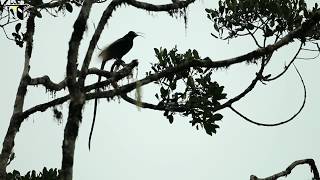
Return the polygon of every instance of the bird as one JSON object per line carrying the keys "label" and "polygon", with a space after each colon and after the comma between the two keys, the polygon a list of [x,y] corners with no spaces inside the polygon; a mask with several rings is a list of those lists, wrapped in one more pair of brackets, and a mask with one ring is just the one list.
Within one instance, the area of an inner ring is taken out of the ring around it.
{"label": "bird", "polygon": [[[112,73],[114,67],[123,62],[122,57],[130,51],[133,45],[133,41],[135,37],[140,36],[142,36],[133,31],[129,31],[128,33],[121,38],[115,41],[108,46],[102,50],[98,56],[100,58],[102,58],[102,62],[100,70],[103,70],[105,65],[107,61],[114,59],[116,60],[116,63],[111,67],[111,71]],[[99,99],[95,98],[94,107],[94,113],[90,132],[89,137],[88,146],[90,151],[91,144],[91,140],[95,122],[96,117],[97,105],[98,100]],[[98,79],[98,83],[101,82],[101,76],[99,76]],[[99,89],[96,89],[96,92],[99,92]]]}
{"label": "bird", "polygon": [[135,37],[139,36],[138,34],[133,31],[129,31],[126,35],[110,44],[110,45],[103,49],[99,55],[100,59],[101,57],[103,61],[108,61],[112,59],[121,60],[122,60],[122,57],[130,51],[133,45],[133,41]]}

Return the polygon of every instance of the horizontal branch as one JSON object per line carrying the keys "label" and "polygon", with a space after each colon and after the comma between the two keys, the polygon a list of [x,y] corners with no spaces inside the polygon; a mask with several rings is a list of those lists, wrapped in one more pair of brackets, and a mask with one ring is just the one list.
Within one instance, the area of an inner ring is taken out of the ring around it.
{"label": "horizontal branch", "polygon": [[122,94],[121,97],[123,99],[129,103],[130,103],[139,107],[144,108],[155,110],[162,111],[166,111],[181,112],[185,112],[188,108],[182,105],[178,106],[174,105],[173,106],[161,104],[156,105],[149,103],[143,102],[139,102],[136,100],[131,98],[126,94]]}
{"label": "horizontal branch", "polygon": [[[43,85],[47,90],[54,91],[59,91],[66,88],[66,79],[65,79],[58,83],[53,82],[50,78],[50,77],[46,75],[44,76],[35,78],[31,78],[29,84],[29,85],[34,86]],[[114,75],[108,71],[102,70],[95,68],[90,68],[87,73],[87,75],[93,74],[107,78],[109,78],[117,74],[118,73],[114,73]],[[79,73],[78,71],[78,75],[79,77]]]}
{"label": "horizontal branch", "polygon": [[315,163],[313,159],[304,159],[302,160],[298,160],[294,162],[289,166],[286,169],[286,170],[280,172],[269,177],[263,178],[259,178],[254,175],[252,175],[250,176],[250,180],[276,180],[281,177],[287,177],[292,171],[295,167],[299,165],[308,164],[310,167],[311,171],[313,174],[313,180],[320,180],[319,173]]}
{"label": "horizontal branch", "polygon": [[[37,105],[25,111],[21,114],[22,118],[24,119],[28,117],[32,114],[41,111],[39,112],[43,112],[49,108],[52,107],[59,105],[64,103],[70,99],[70,95],[66,95],[66,96],[61,97],[50,101],[48,102]],[[100,75],[109,75],[112,77],[108,79],[109,81],[109,83],[118,81],[119,80],[127,76],[131,73],[132,69],[138,65],[138,61],[137,60],[133,60],[133,61],[123,68],[117,72],[111,74],[106,71],[100,71],[98,72],[102,74]],[[85,87],[86,90],[87,88],[87,92],[93,89],[94,89],[98,88],[96,86],[101,84],[95,83],[97,84],[90,85]],[[92,69],[87,73],[93,73],[98,71],[94,69]]]}
{"label": "horizontal branch", "polygon": [[137,66],[138,66],[138,60],[133,60],[133,61],[126,65],[125,66],[125,67],[115,73],[112,73],[108,74],[107,72],[99,70],[98,69],[94,70],[93,69],[89,70],[88,75],[91,71],[92,74],[94,71],[101,73],[101,76],[105,75],[107,76],[103,76],[107,78],[107,80],[100,82],[95,83],[91,85],[85,86],[84,90],[86,91],[84,92],[88,92],[95,89],[105,87],[109,85],[113,82],[115,82],[126,77],[131,74],[133,69]]}
{"label": "horizontal branch", "polygon": [[46,103],[40,104],[33,107],[25,111],[21,114],[21,117],[24,119],[28,117],[32,114],[34,114],[36,112],[43,112],[47,110],[48,108],[56,106],[64,103],[70,99],[70,95],[66,95],[66,96],[61,97],[53,100]]}
{"label": "horizontal branch", "polygon": [[29,83],[29,85],[35,86],[39,85],[43,85],[46,89],[53,91],[59,91],[65,88],[66,86],[66,79],[63,80],[59,83],[55,83],[49,78],[50,77],[46,75],[41,77],[31,79]]}
{"label": "horizontal branch", "polygon": [[188,7],[190,4],[195,2],[195,0],[191,0],[181,1],[177,0],[173,3],[160,5],[155,5],[150,3],[137,1],[135,0],[126,0],[125,2],[137,8],[142,9],[149,11],[168,11],[173,10],[180,9]]}

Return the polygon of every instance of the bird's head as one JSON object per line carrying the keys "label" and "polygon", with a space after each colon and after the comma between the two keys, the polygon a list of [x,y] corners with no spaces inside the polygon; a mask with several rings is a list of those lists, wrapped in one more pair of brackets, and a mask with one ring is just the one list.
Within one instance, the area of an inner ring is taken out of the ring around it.
{"label": "bird's head", "polygon": [[126,36],[133,38],[132,39],[138,36],[142,36],[141,35],[136,33],[137,32],[131,31],[129,31]]}

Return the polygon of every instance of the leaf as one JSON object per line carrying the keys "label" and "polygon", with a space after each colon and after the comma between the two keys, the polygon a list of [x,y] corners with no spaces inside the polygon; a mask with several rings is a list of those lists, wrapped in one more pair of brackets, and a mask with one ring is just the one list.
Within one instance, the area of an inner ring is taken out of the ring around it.
{"label": "leaf", "polygon": [[219,28],[217,24],[215,22],[214,25],[214,29],[218,32],[219,32]]}
{"label": "leaf", "polygon": [[214,114],[212,118],[217,121],[222,119],[223,117],[224,116],[218,113],[216,114]]}
{"label": "leaf", "polygon": [[167,117],[169,121],[170,124],[174,123],[173,122],[173,115],[168,115]]}
{"label": "leaf", "polygon": [[218,36],[217,36],[212,33],[211,34],[212,36],[216,38],[218,38]]}
{"label": "leaf", "polygon": [[16,40],[16,38],[20,39],[21,38],[20,35],[14,32],[13,34],[12,32],[12,37],[13,35]]}
{"label": "leaf", "polygon": [[65,6],[66,6],[66,10],[70,12],[71,14],[73,10],[73,9],[72,5],[70,3],[66,3]]}
{"label": "leaf", "polygon": [[63,7],[61,4],[58,9],[58,11],[61,11]]}
{"label": "leaf", "polygon": [[193,52],[193,54],[196,59],[200,59],[198,52],[194,49]]}
{"label": "leaf", "polygon": [[159,55],[159,50],[156,48],[154,48],[155,54],[158,55]]}

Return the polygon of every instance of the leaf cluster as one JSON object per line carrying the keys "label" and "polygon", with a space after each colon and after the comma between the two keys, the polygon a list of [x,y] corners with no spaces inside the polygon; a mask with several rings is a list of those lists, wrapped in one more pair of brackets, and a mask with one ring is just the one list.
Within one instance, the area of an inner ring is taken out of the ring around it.
{"label": "leaf cluster", "polygon": [[35,170],[29,171],[26,175],[22,176],[19,171],[15,170],[12,171],[14,172],[7,173],[6,178],[6,180],[58,180],[59,178],[59,170],[58,172],[57,168],[50,168],[48,171],[46,167],[44,167],[42,171],[38,175]]}
{"label": "leaf cluster", "polygon": [[[300,26],[304,20],[312,17],[312,16],[318,8],[318,4],[316,3],[312,11],[309,11],[304,0],[230,0],[219,0],[219,9],[206,9],[207,16],[213,23],[215,31],[218,32],[220,38],[222,38],[225,32],[229,35],[224,39],[234,38],[243,35],[248,35],[248,31],[254,33],[258,30],[262,30],[264,36],[269,37],[274,35],[279,36]],[[213,34],[212,34],[214,37],[219,37]]]}
{"label": "leaf cluster", "polygon": [[21,28],[21,23],[17,23],[15,26],[15,32],[12,33],[12,35],[14,38],[14,40],[16,44],[17,45],[22,48],[23,46],[23,42],[24,34],[19,32]]}
{"label": "leaf cluster", "polygon": [[[179,107],[184,110],[178,112],[184,116],[189,116],[193,119],[189,122],[198,129],[200,127],[204,128],[207,134],[212,135],[212,133],[216,133],[216,129],[220,127],[215,123],[224,117],[220,114],[215,112],[215,107],[220,105],[219,101],[226,98],[226,94],[223,91],[224,87],[219,85],[219,84],[211,79],[213,73],[212,69],[206,69],[198,67],[196,68],[190,68],[170,74],[162,78],[156,83],[160,85],[160,93],[154,94],[159,101],[158,107],[166,107],[165,109],[164,116],[168,119],[170,123],[173,123],[175,111],[174,109],[179,108]],[[195,50],[189,50],[182,54],[178,53],[176,47],[169,51],[161,48],[159,49],[155,48],[155,53],[159,63],[153,64],[152,69],[156,72],[178,65],[185,61],[193,61],[198,60],[202,61],[209,60],[209,58],[201,59],[197,51]]]}

